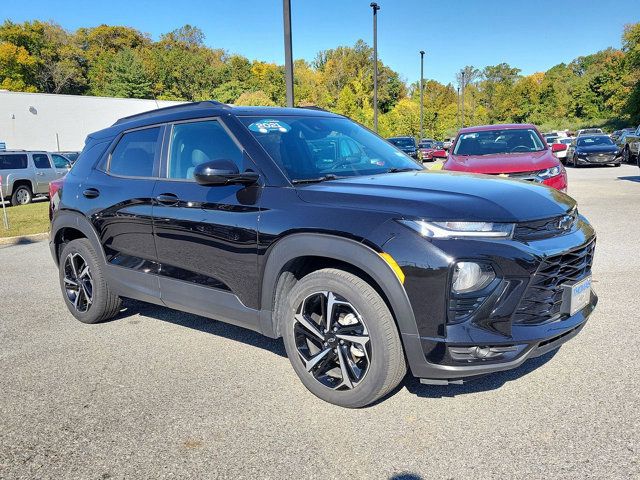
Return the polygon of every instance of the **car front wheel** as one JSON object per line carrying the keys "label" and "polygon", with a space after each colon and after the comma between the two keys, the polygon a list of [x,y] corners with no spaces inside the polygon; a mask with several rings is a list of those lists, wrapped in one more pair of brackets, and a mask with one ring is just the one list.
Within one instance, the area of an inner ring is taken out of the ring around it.
{"label": "car front wheel", "polygon": [[293,368],[303,383],[313,394],[326,401],[343,407],[356,408],[368,405],[387,394],[398,385],[406,373],[406,366],[401,342],[393,317],[384,301],[373,287],[356,275],[337,269],[324,269],[309,274],[296,283],[289,294],[283,327],[284,344]]}

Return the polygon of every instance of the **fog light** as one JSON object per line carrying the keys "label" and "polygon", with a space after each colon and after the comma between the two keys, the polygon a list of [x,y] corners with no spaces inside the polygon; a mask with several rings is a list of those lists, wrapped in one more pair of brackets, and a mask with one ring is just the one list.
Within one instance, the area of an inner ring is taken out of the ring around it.
{"label": "fog light", "polygon": [[482,289],[488,285],[495,277],[495,273],[491,266],[472,262],[459,262],[454,265],[453,280],[453,291],[456,293],[466,293]]}

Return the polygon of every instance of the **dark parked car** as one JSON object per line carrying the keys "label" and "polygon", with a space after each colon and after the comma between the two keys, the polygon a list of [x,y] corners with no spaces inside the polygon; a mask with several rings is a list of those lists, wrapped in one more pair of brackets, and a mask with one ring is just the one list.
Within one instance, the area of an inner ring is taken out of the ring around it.
{"label": "dark parked car", "polygon": [[[50,250],[58,267],[62,294],[71,314],[84,323],[97,323],[118,315],[122,297],[138,299],[246,327],[273,338],[282,337],[293,368],[308,389],[322,399],[348,408],[367,405],[394,389],[409,370],[424,383],[442,385],[516,367],[563,344],[581,330],[598,301],[590,286],[596,233],[585,218],[577,213],[575,201],[561,192],[540,185],[487,176],[428,171],[374,133],[339,115],[313,110],[254,107],[230,107],[213,101],[164,108],[126,118],[88,137],[84,151],[66,178],[52,184]],[[345,147],[353,142],[358,151]],[[264,389],[273,385],[265,378]]]}
{"label": "dark parked car", "polygon": [[80,152],[76,151],[65,151],[61,152],[56,152],[67,158],[73,165],[79,156]]}
{"label": "dark parked car", "polygon": [[619,149],[623,161],[630,164],[635,162],[640,168],[640,125],[635,129],[631,131],[626,129],[616,143]]}
{"label": "dark parked car", "polygon": [[386,139],[391,143],[408,155],[414,158],[417,158],[417,148],[415,138],[408,136],[405,137],[393,137]]}
{"label": "dark parked car", "polygon": [[582,165],[593,164],[612,164],[616,166],[620,166],[621,158],[619,154],[619,149],[612,141],[608,135],[599,134],[601,135],[582,135],[573,140],[568,148],[565,163],[568,165],[575,167]]}

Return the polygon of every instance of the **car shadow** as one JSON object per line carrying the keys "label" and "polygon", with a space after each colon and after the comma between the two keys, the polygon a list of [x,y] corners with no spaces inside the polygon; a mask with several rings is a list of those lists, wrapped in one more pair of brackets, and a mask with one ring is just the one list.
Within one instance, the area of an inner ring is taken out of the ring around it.
{"label": "car shadow", "polygon": [[473,379],[466,382],[461,385],[428,385],[420,383],[419,379],[409,375],[405,378],[404,385],[408,391],[420,397],[427,398],[438,398],[451,397],[493,390],[500,388],[506,383],[510,381],[516,380],[530,373],[545,364],[554,357],[559,349],[555,349],[541,356],[527,360],[520,366],[514,369],[490,374]]}
{"label": "car shadow", "polygon": [[629,181],[636,182],[640,183],[640,176],[620,176],[622,177],[617,177],[618,180],[624,180]]}
{"label": "car shadow", "polygon": [[244,343],[251,346],[264,349],[282,357],[286,357],[286,352],[282,340],[270,338],[253,331],[223,322],[149,303],[128,299],[124,299],[123,308],[114,320],[130,318],[138,314],[155,319],[178,325]]}

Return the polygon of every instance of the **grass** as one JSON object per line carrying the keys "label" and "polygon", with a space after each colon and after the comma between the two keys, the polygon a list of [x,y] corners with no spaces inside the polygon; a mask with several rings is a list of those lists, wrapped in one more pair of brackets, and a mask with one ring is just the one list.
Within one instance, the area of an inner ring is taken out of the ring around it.
{"label": "grass", "polygon": [[0,205],[0,238],[8,237],[21,236],[47,232],[49,227],[49,221],[48,212],[49,202],[45,201],[40,201],[32,204],[12,207],[7,205],[6,210],[9,223],[9,230],[5,229],[2,208]]}

